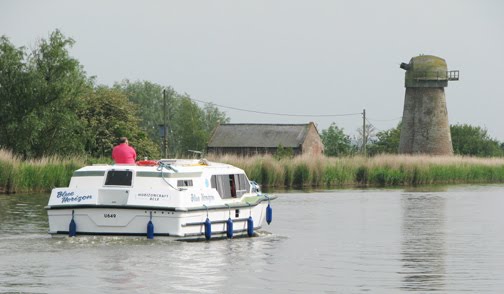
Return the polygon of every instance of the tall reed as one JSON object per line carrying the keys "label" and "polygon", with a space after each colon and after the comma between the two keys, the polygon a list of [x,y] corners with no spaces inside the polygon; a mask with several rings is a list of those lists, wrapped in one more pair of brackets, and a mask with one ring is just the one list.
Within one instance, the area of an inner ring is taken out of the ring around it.
{"label": "tall reed", "polygon": [[16,167],[20,164],[21,160],[11,152],[7,150],[0,149],[0,192],[10,193],[14,192],[13,182],[14,180],[14,175]]}
{"label": "tall reed", "polygon": [[229,163],[245,170],[249,177],[266,186],[283,187],[304,187],[308,186],[321,187],[356,186],[406,186],[430,184],[467,183],[497,183],[504,182],[504,158],[482,158],[455,156],[401,155],[381,155],[369,158],[360,156],[336,158],[332,157],[303,155],[290,159],[277,160],[268,155],[262,156],[243,157],[228,155],[219,157],[210,157],[211,160]]}
{"label": "tall reed", "polygon": [[[369,158],[360,156],[336,158],[332,157],[303,155],[292,158],[276,159],[270,155],[246,157],[227,155],[222,156],[210,156],[208,160],[228,163],[244,169],[250,179],[255,180],[262,185],[272,187],[334,187],[357,186],[407,186],[431,184],[468,183],[504,183],[504,158],[483,158],[451,156],[403,155],[381,155]],[[54,187],[61,187],[67,185],[74,170],[91,163],[98,162],[111,162],[108,158],[96,159],[48,157],[36,160],[24,161],[8,151],[0,149],[0,191],[5,193],[50,191]]]}
{"label": "tall reed", "polygon": [[24,161],[10,152],[5,150],[0,150],[0,191],[7,193],[24,192],[38,192],[49,191],[55,187],[67,186],[72,175],[73,171],[85,165],[85,160],[81,158],[76,158],[46,157],[35,160],[30,160]]}

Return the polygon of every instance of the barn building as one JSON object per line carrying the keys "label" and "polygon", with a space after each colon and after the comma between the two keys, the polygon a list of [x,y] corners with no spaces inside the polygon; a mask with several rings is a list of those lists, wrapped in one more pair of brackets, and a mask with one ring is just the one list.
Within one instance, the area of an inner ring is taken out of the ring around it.
{"label": "barn building", "polygon": [[213,154],[233,154],[245,156],[260,154],[275,154],[279,146],[293,149],[294,155],[309,154],[316,155],[324,153],[324,146],[314,122],[306,124],[221,124],[216,127],[207,145],[207,152]]}

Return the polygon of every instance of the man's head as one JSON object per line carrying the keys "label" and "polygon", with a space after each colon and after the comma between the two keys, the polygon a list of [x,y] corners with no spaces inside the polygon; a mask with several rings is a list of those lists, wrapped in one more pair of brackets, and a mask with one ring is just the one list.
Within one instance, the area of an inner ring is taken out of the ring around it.
{"label": "man's head", "polygon": [[127,137],[120,137],[119,142],[121,144],[125,143],[128,144],[128,140]]}

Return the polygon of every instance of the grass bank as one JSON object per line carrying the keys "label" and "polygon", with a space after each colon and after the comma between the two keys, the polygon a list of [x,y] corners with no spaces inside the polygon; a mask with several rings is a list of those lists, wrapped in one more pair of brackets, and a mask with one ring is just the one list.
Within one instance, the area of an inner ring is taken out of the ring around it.
{"label": "grass bank", "polygon": [[340,158],[304,156],[288,159],[277,160],[270,156],[243,157],[231,156],[212,157],[211,160],[229,163],[244,169],[251,179],[254,179],[263,185],[271,187],[323,187],[374,186],[378,187],[391,186],[410,186],[436,184],[478,183],[504,183],[504,158],[481,158],[454,156],[399,155],[381,155],[369,158],[357,156]]}
{"label": "grass bank", "polygon": [[[270,156],[243,157],[226,155],[217,157],[209,157],[208,160],[228,163],[244,169],[249,177],[264,186],[271,187],[362,187],[409,186],[439,184],[476,183],[504,183],[504,158],[481,158],[454,156],[437,156],[383,155],[367,158],[358,156],[337,158],[320,156],[301,156],[290,159],[284,159],[278,160]],[[111,162],[109,158],[104,159],[68,158],[52,157],[35,160],[23,161],[6,150],[0,150],[0,192],[4,193],[27,192],[46,192],[55,187],[66,187],[74,170],[91,163],[99,163]]]}
{"label": "grass bank", "polygon": [[72,175],[73,171],[85,165],[85,160],[80,158],[72,159],[68,159],[57,157],[48,157],[37,160],[32,160],[24,161],[10,152],[4,150],[0,150],[0,192],[5,193],[28,192],[46,192],[55,187],[60,187],[67,186]]}

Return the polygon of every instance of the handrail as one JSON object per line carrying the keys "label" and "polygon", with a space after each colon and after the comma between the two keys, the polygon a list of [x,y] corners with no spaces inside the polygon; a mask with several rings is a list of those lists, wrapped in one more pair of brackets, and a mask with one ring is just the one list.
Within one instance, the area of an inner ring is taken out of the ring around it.
{"label": "handrail", "polygon": [[418,81],[423,81],[434,80],[443,81],[447,80],[454,81],[459,80],[459,70],[453,70],[451,71],[412,71],[407,74],[407,79],[412,79]]}

